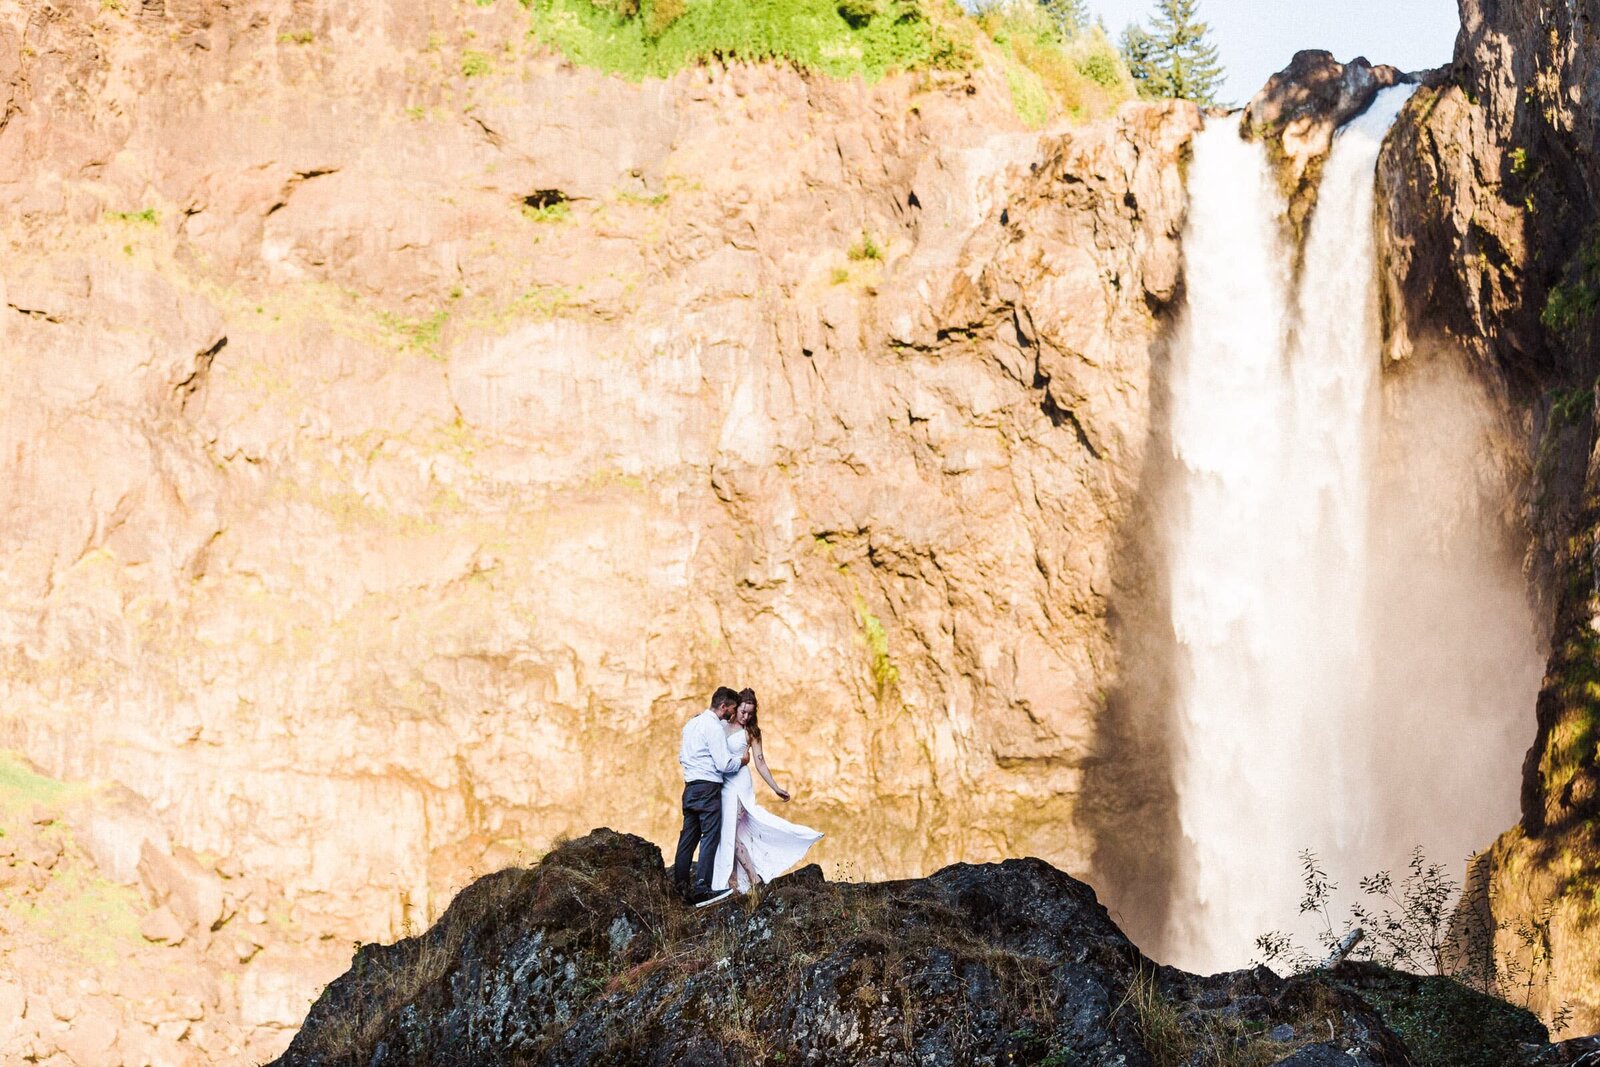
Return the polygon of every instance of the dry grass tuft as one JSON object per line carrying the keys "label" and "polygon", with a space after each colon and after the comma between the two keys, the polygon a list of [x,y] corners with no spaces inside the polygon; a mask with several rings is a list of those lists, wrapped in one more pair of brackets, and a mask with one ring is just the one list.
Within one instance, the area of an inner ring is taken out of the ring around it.
{"label": "dry grass tuft", "polygon": [[1139,969],[1112,1017],[1124,1011],[1131,1012],[1138,1036],[1151,1056],[1154,1067],[1269,1067],[1294,1051],[1318,1040],[1322,1026],[1331,1018],[1336,1019],[1339,1009],[1322,986],[1309,986],[1294,1022],[1295,1038],[1279,1042],[1237,1017],[1197,1011],[1186,1012],[1162,992],[1156,973],[1146,968]]}

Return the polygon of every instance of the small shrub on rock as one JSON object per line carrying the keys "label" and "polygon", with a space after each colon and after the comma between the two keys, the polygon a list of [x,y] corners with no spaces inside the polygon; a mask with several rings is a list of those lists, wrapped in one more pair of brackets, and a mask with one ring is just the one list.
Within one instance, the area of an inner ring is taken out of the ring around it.
{"label": "small shrub on rock", "polygon": [[866,26],[875,17],[880,13],[880,6],[877,0],[841,0],[837,8],[838,12],[852,28],[859,29]]}

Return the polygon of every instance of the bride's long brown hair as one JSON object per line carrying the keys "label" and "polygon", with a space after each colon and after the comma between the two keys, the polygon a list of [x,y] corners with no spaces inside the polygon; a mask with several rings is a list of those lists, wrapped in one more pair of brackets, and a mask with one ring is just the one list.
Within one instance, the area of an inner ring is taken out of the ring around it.
{"label": "bride's long brown hair", "polygon": [[751,713],[745,728],[752,742],[759,743],[761,739],[761,733],[758,720],[759,705],[754,689],[746,688],[739,693],[739,703],[742,705],[747,703],[751,705]]}

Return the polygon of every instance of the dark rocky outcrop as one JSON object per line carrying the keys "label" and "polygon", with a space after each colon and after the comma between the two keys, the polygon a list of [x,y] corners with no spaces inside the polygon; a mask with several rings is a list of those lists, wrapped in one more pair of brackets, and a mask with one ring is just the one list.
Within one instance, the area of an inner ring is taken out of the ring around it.
{"label": "dark rocky outcrop", "polygon": [[1533,1016],[1439,979],[1418,979],[1368,966],[1285,979],[1264,967],[1203,978],[1152,963],[1118,930],[1089,887],[1037,859],[948,867],[924,879],[879,883],[828,883],[813,866],[779,880],[761,894],[697,912],[672,897],[657,848],[638,838],[602,829],[558,848],[532,869],[507,869],[468,886],[429,932],[388,946],[362,946],[347,973],[326,989],[278,1067],[421,1064],[678,1065],[806,1064],[935,1065],[1015,1064],[1146,1067],[1198,1064],[1388,1067],[1451,1061],[1415,1058],[1385,1012],[1419,1035],[1503,1049],[1509,1063],[1563,1062]]}
{"label": "dark rocky outcrop", "polygon": [[1289,205],[1290,222],[1300,234],[1314,206],[1322,166],[1338,128],[1365,110],[1380,90],[1406,80],[1408,76],[1390,65],[1374,66],[1363,56],[1343,65],[1323,49],[1297,52],[1287,67],[1271,76],[1246,106],[1240,126],[1243,136],[1265,142],[1276,163]]}
{"label": "dark rocky outcrop", "polygon": [[1387,65],[1374,66],[1364,57],[1358,57],[1347,64],[1339,63],[1329,51],[1303,50],[1296,53],[1287,67],[1271,76],[1245,108],[1245,129],[1250,136],[1282,136],[1294,128],[1302,137],[1313,136],[1327,145],[1336,129],[1366,109],[1380,89],[1400,83],[1405,77],[1398,69]]}

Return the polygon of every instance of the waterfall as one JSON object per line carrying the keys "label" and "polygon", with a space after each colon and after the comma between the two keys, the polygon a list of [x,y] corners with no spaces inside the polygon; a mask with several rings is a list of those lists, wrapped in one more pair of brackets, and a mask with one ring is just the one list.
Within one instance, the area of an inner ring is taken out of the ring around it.
{"label": "waterfall", "polygon": [[[1484,602],[1514,618],[1503,683],[1482,694],[1449,692],[1434,709],[1407,689],[1413,675],[1470,673],[1477,650],[1451,624],[1413,642],[1414,606],[1402,608],[1393,588],[1413,564],[1431,572],[1445,538],[1435,528],[1382,514],[1379,466],[1384,430],[1374,236],[1374,173],[1382,139],[1411,91],[1406,85],[1383,91],[1368,110],[1341,130],[1326,162],[1298,276],[1282,196],[1262,145],[1240,139],[1237,118],[1211,122],[1195,141],[1184,248],[1187,306],[1177,328],[1169,380],[1170,438],[1175,465],[1164,510],[1175,665],[1178,812],[1185,853],[1165,950],[1181,966],[1208,971],[1247,965],[1258,934],[1294,928],[1301,890],[1297,854],[1314,848],[1348,889],[1361,874],[1402,863],[1411,845],[1462,850],[1431,857],[1452,865],[1515,818],[1518,722],[1529,717],[1538,680],[1538,647],[1514,565],[1473,561],[1461,579],[1442,583],[1425,611],[1463,610]],[[1420,707],[1418,729],[1466,726],[1466,742],[1493,750],[1464,762],[1396,768],[1385,758],[1386,732]]]}

